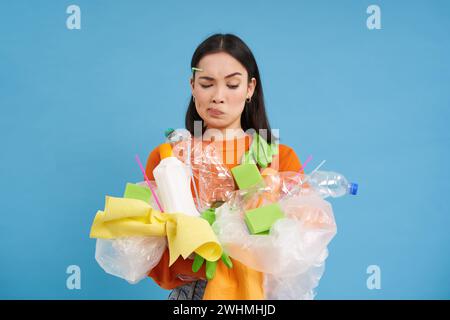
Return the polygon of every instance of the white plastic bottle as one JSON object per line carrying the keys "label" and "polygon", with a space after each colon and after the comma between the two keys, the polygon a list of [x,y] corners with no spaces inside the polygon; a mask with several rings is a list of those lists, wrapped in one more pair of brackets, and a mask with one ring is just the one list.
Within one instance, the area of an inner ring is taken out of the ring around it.
{"label": "white plastic bottle", "polygon": [[161,160],[157,167],[152,171],[158,188],[158,193],[163,206],[164,212],[169,213],[182,213],[193,216],[200,216],[200,214],[196,208],[192,195],[190,187],[190,173],[186,165],[174,156],[173,157],[172,148],[169,143],[164,143],[159,148]]}
{"label": "white plastic bottle", "polygon": [[342,175],[338,173],[329,171],[316,171],[307,179],[307,183],[311,185],[313,189],[317,192],[324,198],[330,196],[334,198],[343,196],[347,194],[356,195],[358,188],[358,184],[354,183],[349,183],[346,178]]}

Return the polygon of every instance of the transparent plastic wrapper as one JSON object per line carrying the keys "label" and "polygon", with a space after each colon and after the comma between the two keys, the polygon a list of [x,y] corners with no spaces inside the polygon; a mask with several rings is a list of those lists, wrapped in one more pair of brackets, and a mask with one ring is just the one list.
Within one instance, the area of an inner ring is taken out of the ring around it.
{"label": "transparent plastic wrapper", "polygon": [[[288,174],[288,179],[281,179],[279,187],[280,193],[274,197],[271,186],[266,186],[254,189],[241,190],[228,194],[228,201],[216,210],[216,221],[213,226],[219,240],[229,255],[252,269],[265,273],[265,292],[268,299],[309,299],[314,297],[313,290],[317,285],[323,272],[327,246],[336,233],[336,226],[331,205],[310,189],[294,194],[287,189],[295,179],[302,179]],[[276,221],[271,228],[269,235],[250,235],[243,218],[245,211],[256,206],[262,206],[270,203],[273,199],[277,200],[286,217]]]}
{"label": "transparent plastic wrapper", "polygon": [[264,290],[267,300],[313,300],[316,294],[315,289],[317,287],[325,269],[325,260],[328,255],[328,251],[324,250],[322,254],[318,258],[315,264],[311,265],[305,272],[292,276],[280,276],[269,274],[264,274]]}
{"label": "transparent plastic wrapper", "polygon": [[[217,153],[214,143],[202,141],[198,139],[183,138],[185,139],[173,144],[173,152],[176,157],[192,168],[193,175],[198,182],[198,199],[195,199],[199,212],[209,208],[217,201],[225,201],[227,193],[235,190],[235,183],[231,172],[222,162],[221,157]],[[190,153],[190,157],[186,156]]]}
{"label": "transparent plastic wrapper", "polygon": [[313,190],[307,182],[309,176],[295,172],[276,172],[278,173],[265,176],[263,176],[263,182],[253,187],[247,189],[232,191],[228,191],[226,194],[226,200],[232,209],[241,207],[247,210],[272,203],[295,196],[304,196],[316,194],[315,190]]}
{"label": "transparent plastic wrapper", "polygon": [[108,273],[126,280],[131,284],[135,284],[147,277],[148,273],[158,264],[167,246],[167,241],[165,237],[125,237],[127,238],[109,239],[97,239],[95,257],[99,265]]}
{"label": "transparent plastic wrapper", "polygon": [[282,198],[286,198],[294,196],[303,195],[309,195],[316,192],[311,189],[309,184],[307,183],[308,177],[306,174],[301,174],[297,172],[288,171],[284,172],[279,172],[278,176],[279,182],[279,186],[277,185],[277,191],[280,195],[280,199]]}
{"label": "transparent plastic wrapper", "polygon": [[243,213],[238,210],[232,210],[227,203],[216,209],[216,220],[213,226],[220,242],[230,256],[251,268],[261,272],[280,275],[295,275],[304,271],[314,263],[336,233],[336,227],[331,207],[329,203],[317,196],[313,195],[309,197],[294,197],[280,202],[280,205],[287,218],[277,220],[272,227],[269,235],[250,235],[242,217]]}
{"label": "transparent plastic wrapper", "polygon": [[[167,246],[167,241],[165,237],[125,237],[127,238],[109,239],[97,239],[95,257],[99,265],[108,273],[121,278],[132,284],[136,284],[141,280],[147,277],[148,273],[158,264]],[[149,203],[153,208],[157,209],[158,207],[152,196]],[[145,181],[140,181],[136,185],[149,188]],[[150,181],[157,195],[158,191],[155,181]]]}
{"label": "transparent plastic wrapper", "polygon": [[273,192],[273,190],[271,186],[261,183],[247,189],[242,189],[233,191],[229,191],[225,193],[225,199],[231,211],[238,213],[242,219],[245,211],[266,205],[272,203],[276,202],[280,199],[280,195]]}

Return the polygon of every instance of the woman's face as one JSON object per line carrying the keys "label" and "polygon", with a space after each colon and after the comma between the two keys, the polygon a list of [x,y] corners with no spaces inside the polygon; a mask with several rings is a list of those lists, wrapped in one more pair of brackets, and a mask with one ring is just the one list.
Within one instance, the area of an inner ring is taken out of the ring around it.
{"label": "woman's face", "polygon": [[256,85],[256,81],[253,77],[249,83],[248,78],[248,74],[244,66],[229,54],[222,52],[204,56],[199,62],[197,67],[203,71],[195,71],[195,78],[191,80],[191,84],[192,94],[195,99],[195,105],[198,113],[203,120],[208,129],[212,128],[221,129],[236,129],[241,128],[240,119],[245,106],[245,100],[252,97]]}

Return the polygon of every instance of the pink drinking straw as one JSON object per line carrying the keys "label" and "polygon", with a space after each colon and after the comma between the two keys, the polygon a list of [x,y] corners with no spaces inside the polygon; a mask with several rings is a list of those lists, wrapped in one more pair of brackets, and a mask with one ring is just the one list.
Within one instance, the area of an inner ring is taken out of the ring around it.
{"label": "pink drinking straw", "polygon": [[164,212],[162,207],[156,194],[147,176],[140,160],[139,156],[136,154],[135,158],[144,176],[144,178],[150,189],[153,197],[155,200],[159,208],[160,212]]}
{"label": "pink drinking straw", "polygon": [[302,171],[306,166],[308,163],[309,162],[312,160],[312,155],[309,155],[307,159],[301,167],[298,173],[301,173],[301,169]]}

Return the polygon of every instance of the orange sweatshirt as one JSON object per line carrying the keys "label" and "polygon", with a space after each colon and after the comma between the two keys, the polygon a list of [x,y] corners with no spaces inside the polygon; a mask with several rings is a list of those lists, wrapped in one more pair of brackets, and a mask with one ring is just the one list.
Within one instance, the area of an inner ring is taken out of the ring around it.
{"label": "orange sweatshirt", "polygon": [[[238,261],[231,258],[233,265],[231,269],[227,268],[225,264],[220,259],[217,265],[216,273],[213,279],[208,281],[203,298],[205,300],[242,300],[247,299],[251,300],[264,299],[263,280],[263,274],[247,267]],[[188,282],[179,279],[178,275],[181,275],[184,280],[201,278],[206,280],[205,269],[205,264],[196,274],[192,270],[192,264],[193,260],[180,258],[169,268],[169,253],[167,248],[160,261],[151,271],[149,275],[159,286],[165,289],[173,289]],[[245,138],[234,139],[234,143],[226,142],[214,142],[218,152],[222,151],[223,159],[227,159],[226,166],[230,169],[238,164],[244,152],[248,150],[252,139],[248,134]],[[278,155],[274,157],[272,167],[280,171],[299,171],[301,167],[300,161],[293,149],[280,143]],[[153,150],[149,156],[146,167],[146,174],[150,180],[154,180],[153,171],[160,161],[159,150],[159,146]],[[236,147],[238,143],[242,143],[243,139],[245,143],[245,149]],[[233,163],[229,163],[229,159],[234,159]],[[198,181],[195,181],[197,185],[198,191]]]}

